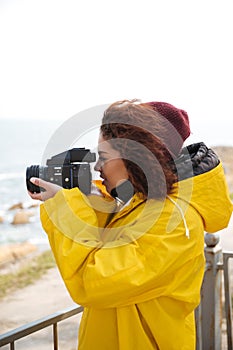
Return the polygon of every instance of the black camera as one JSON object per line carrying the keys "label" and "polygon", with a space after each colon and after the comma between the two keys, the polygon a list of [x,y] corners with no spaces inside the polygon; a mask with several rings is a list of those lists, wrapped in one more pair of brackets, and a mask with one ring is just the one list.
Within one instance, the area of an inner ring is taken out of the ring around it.
{"label": "black camera", "polygon": [[92,177],[89,163],[95,162],[96,158],[95,153],[91,153],[89,149],[81,148],[74,148],[67,151],[58,154],[52,157],[46,161],[46,166],[33,165],[26,168],[26,182],[27,188],[30,192],[35,193],[39,193],[44,189],[31,183],[30,180],[31,177],[37,177],[49,182],[56,184],[66,189],[77,187],[85,194],[89,194],[91,190],[91,183]]}

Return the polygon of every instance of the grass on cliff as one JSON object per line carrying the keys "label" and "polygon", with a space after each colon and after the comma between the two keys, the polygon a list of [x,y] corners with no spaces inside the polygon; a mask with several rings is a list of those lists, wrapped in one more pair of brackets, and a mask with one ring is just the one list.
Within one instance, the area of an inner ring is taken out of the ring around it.
{"label": "grass on cliff", "polygon": [[51,251],[45,251],[40,255],[35,257],[27,263],[27,265],[20,268],[16,272],[0,275],[0,300],[9,293],[33,283],[37,280],[49,269],[55,266],[55,261]]}

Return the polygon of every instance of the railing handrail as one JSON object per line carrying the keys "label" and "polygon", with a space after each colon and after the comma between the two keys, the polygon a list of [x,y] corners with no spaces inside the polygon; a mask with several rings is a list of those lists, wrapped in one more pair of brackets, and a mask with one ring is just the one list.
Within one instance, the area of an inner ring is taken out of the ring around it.
{"label": "railing handrail", "polygon": [[79,306],[73,306],[68,308],[49,315],[47,316],[19,327],[1,335],[0,336],[0,346],[6,345],[14,342],[22,338],[42,329],[57,324],[57,323],[77,314],[81,313],[83,311],[83,307]]}

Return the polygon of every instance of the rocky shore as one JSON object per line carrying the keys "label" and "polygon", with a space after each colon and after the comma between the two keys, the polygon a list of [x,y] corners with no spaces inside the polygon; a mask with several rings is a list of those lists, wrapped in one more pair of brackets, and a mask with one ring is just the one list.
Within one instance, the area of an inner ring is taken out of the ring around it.
{"label": "rocky shore", "polygon": [[16,270],[20,266],[27,261],[28,261],[34,256],[39,253],[38,248],[34,245],[28,242],[24,242],[22,243],[13,244],[1,245],[0,248],[0,274],[12,272]]}
{"label": "rocky shore", "polygon": [[5,212],[0,215],[0,224],[5,222],[7,219],[7,212],[12,212],[12,217],[11,224],[13,225],[17,225],[30,223],[30,218],[34,216],[35,214],[35,208],[39,207],[39,202],[36,202],[32,204],[28,205],[21,202],[19,202],[9,207]]}

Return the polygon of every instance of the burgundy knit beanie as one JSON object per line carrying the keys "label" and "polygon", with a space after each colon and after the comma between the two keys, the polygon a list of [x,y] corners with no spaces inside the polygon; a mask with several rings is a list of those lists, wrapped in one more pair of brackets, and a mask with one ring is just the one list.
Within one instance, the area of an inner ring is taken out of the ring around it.
{"label": "burgundy knit beanie", "polygon": [[190,128],[188,114],[184,110],[176,108],[176,107],[168,103],[164,102],[148,102],[143,105],[148,105],[151,107],[161,115],[166,118],[166,119],[171,125],[166,135],[158,135],[163,141],[169,150],[176,156],[180,153],[183,143],[188,137],[190,134]]}

